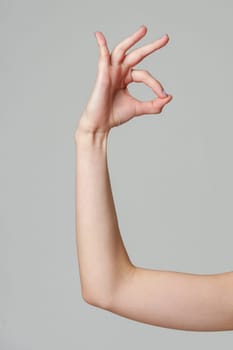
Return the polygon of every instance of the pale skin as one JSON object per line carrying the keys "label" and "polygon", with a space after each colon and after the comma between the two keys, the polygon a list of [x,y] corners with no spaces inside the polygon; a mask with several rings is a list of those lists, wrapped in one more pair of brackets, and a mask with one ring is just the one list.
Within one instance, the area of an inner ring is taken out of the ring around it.
{"label": "pale skin", "polygon": [[[162,112],[164,106],[172,100],[172,95],[164,96],[162,84],[146,71],[133,68],[147,56],[160,49],[170,41],[167,34],[152,42],[139,48],[132,50],[132,46],[145,36],[147,31],[146,26],[142,26],[117,45],[110,54],[106,38],[102,32],[96,32],[95,36],[99,52],[99,57],[97,75],[93,90],[80,118],[75,133],[76,161],[76,206],[75,210],[76,220],[76,238],[82,297],[89,304],[139,322],[161,327],[194,331],[222,331],[233,330],[233,271],[206,275],[143,268],[135,265],[131,260],[124,245],[119,228],[117,216],[112,193],[107,160],[107,144],[111,129],[119,126],[136,117],[151,114],[158,114]],[[130,95],[127,86],[133,82],[140,82],[146,84],[156,95],[152,101],[141,101]]]}

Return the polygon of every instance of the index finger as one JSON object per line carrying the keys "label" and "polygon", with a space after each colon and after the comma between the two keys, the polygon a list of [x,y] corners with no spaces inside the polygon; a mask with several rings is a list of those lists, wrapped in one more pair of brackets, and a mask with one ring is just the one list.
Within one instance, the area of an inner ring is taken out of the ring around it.
{"label": "index finger", "polygon": [[143,25],[139,27],[139,28],[136,32],[124,40],[116,46],[112,52],[112,62],[117,63],[122,63],[122,60],[123,62],[127,50],[133,46],[136,43],[143,37],[144,37],[147,32],[147,27],[144,25]]}

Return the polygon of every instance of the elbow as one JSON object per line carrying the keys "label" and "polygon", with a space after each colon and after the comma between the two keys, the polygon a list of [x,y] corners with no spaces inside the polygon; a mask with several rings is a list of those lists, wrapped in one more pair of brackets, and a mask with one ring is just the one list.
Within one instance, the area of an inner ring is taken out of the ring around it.
{"label": "elbow", "polygon": [[82,298],[84,302],[88,304],[93,306],[97,306],[97,301],[98,300],[94,299],[93,294],[90,294],[90,293],[86,291],[82,291]]}
{"label": "elbow", "polygon": [[109,310],[111,306],[111,302],[109,301],[112,299],[105,294],[98,295],[95,291],[84,291],[86,290],[82,291],[82,297],[85,303],[89,304],[89,305],[97,307],[103,309]]}
{"label": "elbow", "polygon": [[[85,302],[90,305],[103,309],[105,309],[112,312],[113,308],[115,308],[116,307],[118,290],[119,290],[119,285],[122,285],[122,282],[118,281],[114,278],[114,285],[113,282],[106,284],[106,287],[101,286],[97,283],[92,283],[92,285],[87,287],[87,285],[83,286],[82,291],[82,297]],[[124,270],[126,271],[124,275],[124,280],[123,283],[125,283],[124,281],[128,281],[131,279],[135,272],[136,268],[134,265],[130,265],[130,269]]]}

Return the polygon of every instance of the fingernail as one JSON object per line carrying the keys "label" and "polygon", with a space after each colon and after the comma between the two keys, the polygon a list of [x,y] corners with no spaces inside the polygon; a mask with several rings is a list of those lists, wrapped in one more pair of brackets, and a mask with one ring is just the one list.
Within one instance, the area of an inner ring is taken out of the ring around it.
{"label": "fingernail", "polygon": [[162,91],[162,95],[165,97],[169,96],[168,95],[164,89]]}

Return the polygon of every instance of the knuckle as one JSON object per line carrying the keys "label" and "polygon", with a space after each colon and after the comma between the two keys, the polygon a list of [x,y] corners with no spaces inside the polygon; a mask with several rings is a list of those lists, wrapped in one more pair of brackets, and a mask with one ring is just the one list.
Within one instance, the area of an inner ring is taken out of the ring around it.
{"label": "knuckle", "polygon": [[143,75],[146,76],[150,75],[150,74],[148,70],[143,70]]}
{"label": "knuckle", "polygon": [[116,46],[112,52],[112,56],[116,58],[122,55],[123,55],[124,51],[122,47],[120,46]]}
{"label": "knuckle", "polygon": [[136,56],[137,61],[139,62],[143,60],[144,58],[144,54],[141,52],[139,52]]}
{"label": "knuckle", "polygon": [[105,51],[106,52],[101,52],[99,56],[99,60],[98,61],[99,67],[103,67],[104,66],[110,62],[110,58],[109,54]]}
{"label": "knuckle", "polygon": [[109,53],[108,52],[104,47],[101,51],[101,56],[104,58],[108,58],[109,57]]}

